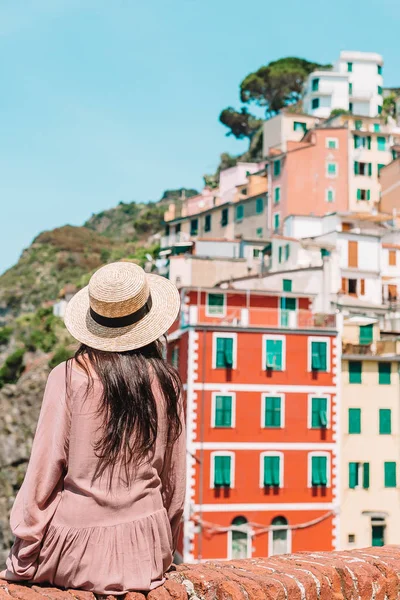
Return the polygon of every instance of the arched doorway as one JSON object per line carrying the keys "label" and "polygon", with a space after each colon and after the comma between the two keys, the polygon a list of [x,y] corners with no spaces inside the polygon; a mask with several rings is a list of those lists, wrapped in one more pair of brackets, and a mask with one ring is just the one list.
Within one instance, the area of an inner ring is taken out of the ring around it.
{"label": "arched doorway", "polygon": [[228,559],[242,559],[251,557],[251,537],[247,519],[241,515],[232,520],[231,524],[232,528],[229,532],[229,537]]}
{"label": "arched doorway", "polygon": [[269,555],[273,555],[286,554],[290,552],[291,539],[290,532],[288,528],[288,522],[286,518],[282,516],[278,516],[273,519],[271,523],[271,529],[269,532]]}

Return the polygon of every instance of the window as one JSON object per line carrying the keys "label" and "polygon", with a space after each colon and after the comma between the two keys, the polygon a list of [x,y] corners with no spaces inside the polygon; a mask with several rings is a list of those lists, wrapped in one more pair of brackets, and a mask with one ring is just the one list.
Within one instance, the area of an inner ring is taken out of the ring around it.
{"label": "window", "polygon": [[297,298],[292,298],[280,297],[280,327],[290,327],[295,328],[297,321],[296,315],[297,305]]}
{"label": "window", "polygon": [[181,231],[181,223],[179,223],[176,225],[175,232],[178,235]]}
{"label": "window", "polygon": [[283,251],[284,247],[283,246],[279,246],[278,251],[278,262],[281,263],[283,262]]}
{"label": "window", "polygon": [[292,280],[287,279],[283,279],[283,291],[287,292],[291,292],[292,290]]}
{"label": "window", "polygon": [[275,160],[273,164],[274,164],[274,177],[278,177],[280,175],[281,171],[281,161],[278,159],[279,160]]}
{"label": "window", "polygon": [[289,259],[290,255],[290,246],[291,245],[287,244],[285,246],[285,260],[287,261]]}
{"label": "window", "polygon": [[383,435],[387,435],[391,434],[391,409],[379,409],[379,434]]}
{"label": "window", "polygon": [[328,458],[326,455],[322,455],[312,454],[311,457],[311,483],[310,481],[312,487],[328,487]]}
{"label": "window", "polygon": [[356,538],[355,534],[348,534],[348,543],[350,544],[354,544],[356,540]]}
{"label": "window", "polygon": [[167,224],[165,227],[165,235],[168,236],[169,236],[170,232],[170,226]]}
{"label": "window", "polygon": [[206,232],[210,232],[211,230],[211,214],[205,216],[204,231]]}
{"label": "window", "polygon": [[355,123],[355,129],[357,130],[361,130],[362,128],[363,123],[362,120],[356,120]]}
{"label": "window", "polygon": [[280,226],[280,213],[275,213],[273,218],[274,220],[274,231],[278,231]]}
{"label": "window", "polygon": [[352,384],[358,384],[362,383],[362,362],[360,361],[349,361],[349,383]]}
{"label": "window", "polygon": [[256,201],[256,213],[259,214],[263,212],[264,208],[264,203],[263,198],[257,198]]}
{"label": "window", "polygon": [[362,189],[357,189],[357,200],[360,201],[369,201],[370,199],[370,190]]}
{"label": "window", "polygon": [[236,349],[237,339],[235,334],[222,334],[218,333],[213,335],[213,368],[236,368]]}
{"label": "window", "polygon": [[309,419],[310,427],[314,429],[323,429],[327,428],[328,424],[328,398],[310,397],[309,400]]}
{"label": "window", "polygon": [[326,202],[330,203],[334,202],[335,198],[335,190],[331,188],[327,188],[326,191]]}
{"label": "window", "polygon": [[304,133],[306,133],[307,129],[307,124],[304,122],[297,122],[295,121],[293,125],[294,132],[295,131],[301,131]]}
{"label": "window", "polygon": [[263,396],[263,419],[262,426],[265,428],[283,428],[283,420],[282,416],[283,408],[283,401],[282,396]]}
{"label": "window", "polygon": [[354,146],[357,150],[357,148],[371,149],[371,136],[364,136],[354,135]]}
{"label": "window", "polygon": [[380,123],[374,123],[373,128],[374,132],[380,132]]}
{"label": "window", "polygon": [[358,242],[353,240],[353,241],[349,240],[348,243],[348,267],[355,268],[359,267],[358,266]]}
{"label": "window", "polygon": [[389,250],[388,255],[389,261],[389,265],[392,266],[396,266],[396,250]]}
{"label": "window", "polygon": [[380,104],[380,106],[378,106],[378,115],[381,115],[382,113],[383,108]]}
{"label": "window", "polygon": [[348,62],[347,65],[347,72],[353,72],[353,64],[352,62]]}
{"label": "window", "polygon": [[329,149],[337,149],[339,146],[339,140],[336,138],[326,138],[326,147]]}
{"label": "window", "polygon": [[194,236],[198,234],[198,219],[192,219],[190,223],[190,235]]}
{"label": "window", "polygon": [[326,173],[327,177],[333,178],[337,176],[337,163],[328,162],[327,165],[326,169]]}
{"label": "window", "polygon": [[208,293],[207,296],[206,312],[206,316],[224,316],[226,313],[226,295],[219,293]]}
{"label": "window", "polygon": [[348,408],[348,434],[361,434],[361,408]]}
{"label": "window", "polygon": [[309,350],[309,360],[310,366],[309,370],[315,371],[328,372],[328,341],[320,341],[316,339],[311,339]]}
{"label": "window", "polygon": [[396,470],[396,462],[385,462],[384,465],[384,487],[387,488],[396,488],[397,484]]}
{"label": "window", "polygon": [[353,93],[353,84],[350,82],[348,86],[348,91],[350,97]]}
{"label": "window", "polygon": [[174,346],[172,349],[171,358],[171,363],[173,367],[177,369],[179,365],[179,348],[178,346]]}
{"label": "window", "polygon": [[290,551],[290,530],[288,527],[288,523],[287,518],[280,516],[274,518],[271,522],[271,526],[270,530],[268,534],[268,539],[269,555],[277,555],[288,554]]}
{"label": "window", "polygon": [[364,489],[369,489],[370,483],[370,467],[369,463],[351,462],[349,464],[349,489],[353,489],[360,488],[361,484]]}
{"label": "window", "polygon": [[257,237],[262,238],[263,234],[263,229],[261,228],[257,228],[256,233]]}
{"label": "window", "polygon": [[281,371],[285,371],[285,340],[284,336],[263,336],[263,348],[262,367],[264,370]]}
{"label": "window", "polygon": [[315,98],[313,99],[312,100],[312,109],[318,109],[320,105],[320,100],[319,98]]}
{"label": "window", "polygon": [[213,417],[212,424],[213,427],[224,428],[230,428],[234,427],[234,398],[232,394],[213,394],[212,399],[213,408],[212,413]]}
{"label": "window", "polygon": [[229,218],[228,208],[224,208],[222,211],[221,218],[221,226],[226,226],[228,223],[228,216]]}
{"label": "window", "polygon": [[314,92],[319,90],[319,78],[314,78],[312,81],[312,91],[314,91]]}
{"label": "window", "polygon": [[382,67],[381,65],[377,65],[377,71],[378,75],[382,75]]}
{"label": "window", "polygon": [[377,139],[377,147],[378,151],[386,151],[386,138],[381,136],[378,136]]}
{"label": "window", "polygon": [[382,86],[380,86],[378,85],[377,91],[378,95],[382,95],[383,91]]}
{"label": "window", "polygon": [[369,325],[360,326],[359,331],[359,341],[360,345],[368,345],[372,343],[373,341],[373,324],[369,324]]}
{"label": "window", "polygon": [[321,254],[321,258],[324,259],[325,257],[329,257],[330,255],[330,251],[325,248],[321,248],[320,252]]}
{"label": "window", "polygon": [[354,174],[357,175],[368,176],[372,176],[372,163],[368,163],[355,161],[354,164]]}
{"label": "window", "polygon": [[211,459],[211,488],[218,488],[222,487],[231,488],[234,486],[233,475],[234,472],[233,467],[233,460],[234,456],[233,453],[213,453]]}
{"label": "window", "polygon": [[278,185],[274,190],[274,200],[275,204],[279,203],[280,199],[280,195],[281,189]]}
{"label": "window", "polygon": [[353,103],[351,102],[349,102],[349,112],[352,113],[353,111]]}
{"label": "window", "polygon": [[243,219],[244,215],[244,207],[243,205],[240,205],[236,206],[236,221],[240,221]]}
{"label": "window", "polygon": [[387,165],[382,164],[378,164],[377,167],[378,176],[380,173],[380,171]]}
{"label": "window", "polygon": [[283,471],[282,467],[283,463],[283,457],[279,454],[261,454],[262,468],[262,487],[283,487],[282,477]]}
{"label": "window", "polygon": [[379,384],[384,385],[390,385],[391,383],[391,363],[389,362],[379,362],[378,364],[379,378]]}
{"label": "window", "polygon": [[229,538],[230,542],[228,552],[228,559],[231,560],[251,558],[251,538],[247,518],[240,516],[233,519],[231,525],[231,529],[229,533]]}
{"label": "window", "polygon": [[371,517],[371,524],[372,546],[376,547],[380,547],[385,545],[385,529],[386,525],[385,523],[385,519],[381,517]]}
{"label": "window", "polygon": [[262,250],[258,248],[253,248],[253,258],[257,258],[261,256],[262,256]]}

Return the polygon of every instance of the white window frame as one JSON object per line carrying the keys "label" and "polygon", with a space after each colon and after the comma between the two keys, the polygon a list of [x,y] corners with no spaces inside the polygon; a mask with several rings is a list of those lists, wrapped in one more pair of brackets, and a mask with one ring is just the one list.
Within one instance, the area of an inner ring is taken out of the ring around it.
{"label": "white window frame", "polygon": [[[333,204],[336,200],[336,192],[335,188],[331,187],[327,187],[325,193],[325,199],[326,203],[331,204]],[[328,192],[331,192],[329,191],[333,192],[333,199],[332,201],[328,199]]]}
{"label": "white window frame", "polygon": [[[281,223],[280,222],[280,212],[275,212],[272,217],[273,221],[273,231],[277,231],[277,229],[279,229]],[[279,218],[279,227],[277,228],[275,228],[275,217],[278,216]]]}
{"label": "white window frame", "polygon": [[267,340],[282,341],[282,370],[277,372],[286,372],[286,336],[282,335],[278,335],[264,334],[262,337],[262,370],[265,371],[267,370],[266,363],[266,344]]}
{"label": "white window frame", "polygon": [[[225,293],[215,292],[207,292],[206,297],[206,312],[205,310],[206,317],[224,317],[226,316],[227,308],[227,296]],[[218,313],[210,313],[209,308],[209,296],[212,295],[221,295],[224,297],[223,312],[216,314]]]}
{"label": "white window frame", "polygon": [[217,346],[217,338],[229,338],[233,339],[233,362],[232,369],[237,369],[237,333],[213,332],[212,345],[212,369],[219,369],[221,368],[216,366]]}
{"label": "white window frame", "polygon": [[[326,163],[326,177],[330,179],[335,179],[338,177],[339,171],[339,166],[337,162],[338,161],[327,160]],[[336,170],[335,174],[333,174],[329,173],[328,168],[329,164],[334,164],[336,169]]]}
{"label": "white window frame", "polygon": [[308,372],[312,372],[312,354],[311,350],[312,346],[312,342],[327,342],[327,371],[318,371],[324,373],[329,373],[331,370],[331,337],[308,336],[307,348],[308,352],[307,363]]}
{"label": "white window frame", "polygon": [[308,455],[307,478],[307,482],[308,488],[312,488],[312,473],[312,457],[327,457],[327,483],[326,488],[331,488],[331,454],[328,452],[315,452],[309,452]]}
{"label": "white window frame", "polygon": [[320,394],[312,393],[308,395],[308,404],[307,423],[308,429],[311,429],[317,432],[318,428],[312,428],[312,401],[315,397],[315,399],[327,399],[327,427],[323,429],[331,429],[331,396],[328,394]]}
{"label": "white window frame", "polygon": [[[218,391],[216,392],[212,392],[211,403],[211,427],[218,429],[227,429],[227,430],[235,428],[236,424],[236,392],[226,392]],[[222,427],[216,426],[215,422],[216,412],[216,396],[230,396],[232,400],[232,422],[230,427]]]}
{"label": "white window frame", "polygon": [[[279,185],[277,186],[275,186],[273,192],[273,205],[277,205],[280,204],[281,198],[281,186]],[[280,200],[276,201],[275,193],[276,195],[276,190],[279,190],[279,199]]]}
{"label": "white window frame", "polygon": [[260,454],[260,477],[259,481],[260,489],[264,489],[264,457],[280,457],[279,471],[279,475],[280,483],[278,489],[284,489],[284,453],[276,451],[268,451]]}
{"label": "white window frame", "polygon": [[[247,554],[246,558],[252,558],[252,554],[253,536],[252,529],[247,522]],[[233,560],[232,555],[232,533],[233,533],[231,529],[229,529],[227,539],[228,537],[228,543],[227,560]],[[231,522],[230,527],[234,526]],[[242,530],[245,532],[245,529]]]}
{"label": "white window frame", "polygon": [[[340,148],[339,147],[339,139],[335,137],[330,137],[326,138],[326,148],[331,150]],[[330,142],[335,142],[335,147],[333,148],[332,149],[329,145]]]}
{"label": "white window frame", "polygon": [[[273,529],[269,529],[268,534],[268,557],[271,556],[278,556],[280,555],[275,555],[272,553],[273,543]],[[291,554],[292,550],[292,531],[289,527],[289,523],[288,522],[287,537],[287,553]],[[277,516],[281,516],[283,517],[285,515],[275,515]],[[271,522],[271,527],[273,527]]]}
{"label": "white window frame", "polygon": [[[275,393],[270,392],[261,394],[261,428],[269,430],[271,429],[275,430],[283,429],[285,426],[285,394],[281,393]],[[265,418],[266,398],[273,397],[275,398],[278,397],[281,399],[281,423],[280,427],[272,428],[266,427],[264,424]]]}
{"label": "white window frame", "polygon": [[235,489],[235,453],[227,451],[214,451],[216,452],[211,452],[210,457],[210,488],[215,489],[214,481],[215,473],[215,457],[220,456],[227,456],[231,457],[231,471],[230,476],[231,484],[230,489]]}

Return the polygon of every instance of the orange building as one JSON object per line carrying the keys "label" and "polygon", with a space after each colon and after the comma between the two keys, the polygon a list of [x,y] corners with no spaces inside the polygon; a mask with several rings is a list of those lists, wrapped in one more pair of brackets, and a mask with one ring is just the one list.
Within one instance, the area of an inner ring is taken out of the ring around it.
{"label": "orange building", "polygon": [[226,559],[268,555],[301,550],[330,550],[336,547],[338,538],[338,455],[337,390],[339,365],[335,315],[313,315],[310,297],[302,294],[215,289],[205,290],[191,288],[182,290],[182,316],[169,338],[169,358],[179,369],[186,391],[187,407],[188,477],[184,529],[183,560]]}

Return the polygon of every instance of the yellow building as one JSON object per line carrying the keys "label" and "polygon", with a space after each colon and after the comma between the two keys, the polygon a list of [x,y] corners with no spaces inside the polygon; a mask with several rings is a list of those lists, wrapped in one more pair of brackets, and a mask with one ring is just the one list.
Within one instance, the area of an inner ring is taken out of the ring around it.
{"label": "yellow building", "polygon": [[381,337],[378,324],[366,318],[352,319],[344,325],[342,365],[341,408],[341,461],[339,477],[341,481],[340,516],[340,548],[347,549],[398,543],[400,538],[400,441],[399,437],[400,403],[399,371],[400,353],[400,342],[394,338],[386,339]]}

